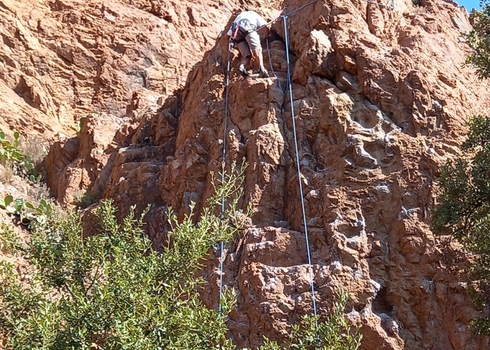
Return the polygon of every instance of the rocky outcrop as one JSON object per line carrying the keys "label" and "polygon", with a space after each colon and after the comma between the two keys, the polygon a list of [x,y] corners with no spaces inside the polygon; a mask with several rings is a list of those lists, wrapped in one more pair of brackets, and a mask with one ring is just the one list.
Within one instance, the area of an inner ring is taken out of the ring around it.
{"label": "rocky outcrop", "polygon": [[[487,349],[486,339],[473,336],[467,326],[477,313],[468,297],[464,283],[451,273],[443,257],[454,249],[432,234],[428,223],[437,193],[436,181],[441,164],[455,155],[464,136],[465,121],[475,112],[486,113],[490,104],[486,86],[477,80],[471,69],[462,65],[467,49],[459,34],[470,28],[466,11],[450,1],[424,0],[416,7],[409,1],[393,1],[394,8],[362,1],[317,1],[288,17],[293,93],[287,90],[284,21],[274,22],[269,54],[263,53],[272,77],[264,79],[255,76],[245,79],[235,73],[238,63],[236,50],[231,51],[232,68],[228,98],[228,108],[225,112],[225,78],[228,55],[227,38],[217,36],[231,19],[233,2],[211,2],[206,5],[150,1],[114,2],[57,0],[21,13],[15,1],[3,1],[2,14],[11,21],[4,35],[6,46],[32,60],[32,43],[51,48],[42,55],[51,80],[40,79],[41,70],[23,70],[3,52],[3,82],[29,105],[26,119],[38,114],[68,125],[61,118],[84,120],[77,137],[61,139],[52,146],[48,160],[50,188],[57,199],[70,204],[84,196],[90,203],[107,196],[114,199],[123,215],[132,204],[140,210],[151,204],[147,218],[149,231],[157,245],[165,238],[165,208],[171,206],[182,216],[194,201],[200,210],[212,192],[211,174],[221,169],[224,144],[226,164],[247,159],[244,201],[254,208],[252,224],[226,252],[225,283],[238,289],[238,307],[230,316],[230,334],[239,347],[257,347],[264,335],[281,340],[301,314],[312,314],[310,279],[312,275],[319,315],[327,314],[338,291],[345,290],[352,294],[346,312],[351,321],[362,323],[362,349]],[[210,283],[203,296],[212,308],[218,304],[217,258],[212,255],[204,272]],[[278,14],[281,2],[249,2],[269,19]],[[308,264],[304,226],[308,231],[312,266]],[[309,2],[289,0],[288,13]],[[301,172],[297,173],[296,144]],[[297,134],[294,139],[292,110]],[[61,89],[50,93],[52,85]]]}
{"label": "rocky outcrop", "polygon": [[[293,64],[293,106],[285,90],[285,51],[282,22],[276,23],[277,40],[271,42],[271,60],[277,79],[244,79],[232,76],[229,95],[229,123],[226,131],[228,162],[245,157],[249,164],[246,180],[246,200],[255,208],[254,227],[246,232],[240,245],[229,250],[225,281],[239,289],[238,311],[231,315],[230,327],[239,346],[258,346],[264,334],[281,339],[287,331],[287,325],[300,314],[312,312],[303,223],[290,112],[294,107],[306,220],[310,238],[313,277],[319,310],[328,311],[336,290],[343,289],[352,293],[349,318],[362,323],[363,349],[480,349],[487,348],[485,340],[471,335],[468,329],[469,320],[477,314],[466,294],[464,284],[451,275],[441,260],[447,249],[430,231],[429,219],[434,203],[438,170],[447,158],[455,154],[476,96],[486,94],[469,69],[461,66],[466,50],[459,38],[460,31],[469,28],[465,11],[451,3],[427,2],[421,8],[399,2],[393,11],[372,4],[335,2],[317,3],[289,18]],[[175,146],[175,156],[168,158],[170,170],[162,175],[164,202],[184,211],[192,200],[203,204],[209,193],[209,172],[219,169],[224,130],[223,77],[226,43],[222,41],[191,74],[185,89]],[[212,288],[208,297],[216,303],[217,288]]]}
{"label": "rocky outcrop", "polygon": [[56,133],[70,133],[70,127],[77,128],[78,121],[94,111],[120,117],[126,115],[126,108],[134,92],[140,89],[147,89],[168,97],[177,89],[182,87],[189,71],[206,50],[210,49],[236,6],[232,0],[214,4],[183,2],[177,5],[171,1],[148,1],[144,0],[124,1],[77,0],[35,1],[2,0],[0,4],[1,30],[3,44],[0,48],[0,108],[2,115],[0,127],[6,130],[15,130],[25,134],[38,133],[51,140]]}

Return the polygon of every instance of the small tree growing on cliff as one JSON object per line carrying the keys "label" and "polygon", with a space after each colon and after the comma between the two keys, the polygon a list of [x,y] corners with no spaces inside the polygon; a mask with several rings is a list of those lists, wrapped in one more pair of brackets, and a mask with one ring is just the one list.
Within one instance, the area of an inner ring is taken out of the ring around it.
{"label": "small tree growing on cliff", "polygon": [[[469,254],[470,262],[467,268],[466,275],[469,281],[469,291],[478,307],[489,312],[487,317],[473,320],[472,325],[477,334],[490,336],[490,162],[490,120],[484,116],[474,116],[469,123],[469,135],[461,147],[464,156],[454,162],[450,161],[442,168],[440,182],[442,192],[439,197],[439,203],[432,216],[432,227],[436,233],[449,233],[460,242]],[[467,42],[474,52],[466,58],[466,63],[475,67],[480,78],[485,79],[490,77],[490,5],[488,0],[482,0],[482,11],[472,11],[473,22],[473,28],[466,36]]]}
{"label": "small tree growing on cliff", "polygon": [[[464,153],[472,156],[459,158],[454,162],[448,161],[441,171],[440,186],[442,191],[438,198],[439,203],[432,216],[432,227],[436,233],[450,234],[459,241],[470,255],[470,263],[467,268],[466,275],[469,281],[469,290],[479,308],[489,310],[490,306],[490,121],[487,117],[475,116],[469,123],[470,133],[461,148]],[[475,333],[490,336],[490,317],[475,319],[472,323]]]}
{"label": "small tree growing on cliff", "polygon": [[487,0],[481,2],[482,7],[481,11],[475,11],[471,13],[474,23],[473,28],[466,36],[467,42],[474,52],[468,56],[466,60],[466,63],[470,64],[477,68],[477,72],[480,78],[490,78],[490,2]]}

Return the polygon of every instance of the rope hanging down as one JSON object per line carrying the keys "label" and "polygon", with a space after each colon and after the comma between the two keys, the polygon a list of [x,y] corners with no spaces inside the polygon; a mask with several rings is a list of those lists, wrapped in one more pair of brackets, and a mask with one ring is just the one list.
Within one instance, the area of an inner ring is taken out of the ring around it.
{"label": "rope hanging down", "polygon": [[[301,172],[299,162],[299,155],[295,121],[291,78],[289,50],[289,42],[287,24],[287,20],[288,16],[297,12],[317,2],[319,0],[314,0],[284,15],[278,16],[265,25],[275,22],[280,16],[284,21],[287,70],[287,86],[289,90],[291,110],[293,125],[293,132],[295,143],[296,162],[297,166],[300,193],[304,227],[307,251],[308,263],[310,267],[310,283],[312,295],[312,301],[314,316],[317,317],[317,310],[315,296],[315,292],[313,280],[313,269],[311,261],[311,255],[309,245],[308,229],[307,228],[303,189],[301,181]],[[227,136],[227,127],[229,116],[229,91],[231,51],[233,42],[229,40],[228,47],[225,88],[225,103],[224,126],[224,131],[222,157],[222,172],[221,181],[224,182],[224,176],[226,160]],[[218,310],[220,317],[222,312],[222,307],[221,302],[223,294],[224,256],[224,241],[219,242],[219,271],[220,275],[219,280],[219,297]],[[223,216],[225,209],[225,199],[223,194],[221,201],[221,213]],[[267,40],[267,48],[270,56],[270,50]],[[282,9],[281,14],[287,8]],[[255,29],[258,31],[263,27]],[[317,321],[315,321],[317,327]]]}
{"label": "rope hanging down", "polygon": [[[316,321],[317,312],[314,283],[313,278],[313,270],[309,242],[309,238],[306,217],[304,198],[303,189],[301,179],[301,174],[299,154],[294,109],[291,72],[290,67],[289,46],[288,25],[287,21],[288,15],[283,16],[285,39],[286,58],[287,66],[287,86],[289,91],[291,115],[293,128],[293,137],[294,137],[297,171],[300,195],[304,229],[307,252],[307,255],[310,273],[310,283],[312,298],[312,304],[317,329],[318,328],[317,319]],[[308,3],[303,8],[309,5]]]}
{"label": "rope hanging down", "polygon": [[[225,94],[225,103],[224,126],[224,134],[223,141],[222,158],[221,181],[224,184],[226,158],[227,138],[227,133],[229,113],[229,92],[230,70],[230,59],[232,44],[231,40],[228,43],[227,65],[226,69]],[[219,244],[219,271],[220,275],[219,280],[219,295],[218,310],[220,317],[222,312],[222,307],[221,302],[223,294],[223,284],[224,264],[223,266],[224,258],[224,243],[222,240]],[[221,215],[223,216],[225,209],[225,198],[223,193],[221,200]]]}
{"label": "rope hanging down", "polygon": [[[284,25],[287,68],[287,88],[289,91],[291,114],[295,147],[296,162],[303,220],[308,262],[310,274],[310,283],[312,298],[312,305],[315,318],[317,317],[317,309],[315,295],[313,268],[311,256],[305,208],[303,188],[301,180],[301,172],[295,119],[291,72],[290,68],[289,45],[288,23],[287,22],[289,16],[317,2],[319,0],[314,0],[300,7],[281,16],[281,13],[285,11],[286,7],[283,8],[278,16],[263,26],[256,29],[257,31],[274,22],[282,16]],[[221,181],[224,182],[226,159],[227,137],[227,133],[229,114],[229,92],[230,70],[230,56],[233,42],[229,40],[228,48],[225,89],[225,100],[224,131],[222,157],[222,168]],[[219,297],[218,310],[220,317],[222,313],[222,306],[221,302],[223,294],[224,256],[224,242],[221,241],[218,248],[219,252]],[[387,8],[393,10],[395,6],[395,0],[390,0],[391,4],[387,5],[370,0],[361,0],[369,3],[376,4]],[[267,49],[271,66],[271,70],[274,74],[270,52],[269,42],[267,39]],[[225,211],[225,199],[223,194],[221,201],[221,216]],[[318,324],[316,319],[315,322],[316,327],[318,330]]]}

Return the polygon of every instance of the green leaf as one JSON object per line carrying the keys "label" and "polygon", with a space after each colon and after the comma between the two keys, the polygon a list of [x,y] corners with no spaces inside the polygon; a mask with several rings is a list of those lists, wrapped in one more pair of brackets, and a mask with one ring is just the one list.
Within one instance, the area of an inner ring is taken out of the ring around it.
{"label": "green leaf", "polygon": [[25,209],[25,203],[24,199],[20,198],[18,198],[14,200],[13,205],[17,212],[19,213]]}
{"label": "green leaf", "polygon": [[4,202],[5,206],[9,206],[13,201],[13,197],[12,195],[8,195],[4,198]]}

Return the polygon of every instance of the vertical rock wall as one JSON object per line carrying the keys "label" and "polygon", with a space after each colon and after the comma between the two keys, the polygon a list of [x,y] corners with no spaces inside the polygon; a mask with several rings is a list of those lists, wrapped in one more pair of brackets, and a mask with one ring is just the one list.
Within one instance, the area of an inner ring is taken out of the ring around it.
{"label": "vertical rock wall", "polygon": [[[447,158],[455,154],[461,132],[473,106],[469,102],[483,92],[468,69],[460,66],[466,53],[458,34],[469,27],[464,11],[452,3],[427,2],[421,8],[398,2],[394,11],[371,4],[334,1],[317,3],[294,14],[288,19],[293,65],[293,106],[285,90],[285,55],[283,22],[274,23],[277,40],[270,42],[272,63],[277,79],[245,79],[232,75],[229,95],[228,160],[247,158],[246,198],[256,210],[253,227],[246,232],[240,245],[230,248],[225,281],[239,289],[239,309],[231,316],[230,327],[239,346],[258,346],[263,335],[281,338],[287,334],[287,326],[301,314],[312,312],[310,285],[292,132],[291,109],[295,111],[301,175],[317,302],[320,313],[328,311],[336,291],[346,289],[354,296],[348,307],[349,317],[362,323],[364,349],[478,349],[486,347],[485,340],[472,336],[468,329],[468,321],[476,315],[462,283],[449,274],[441,259],[445,249],[429,230],[429,216],[434,203],[434,184],[439,168]],[[223,92],[221,83],[226,51],[222,40],[189,77],[176,142],[176,154],[198,154],[172,161],[174,173],[170,178],[175,185],[168,199],[179,208],[186,208],[191,199],[201,203],[207,196],[208,171],[218,169],[223,141]],[[208,297],[216,302],[215,287]],[[290,3],[291,10],[306,2]]]}
{"label": "vertical rock wall", "polygon": [[[470,29],[466,11],[452,2],[429,0],[416,7],[409,1],[394,1],[395,9],[361,1],[319,1],[288,17],[292,79],[292,104],[286,86],[286,52],[283,20],[274,23],[269,55],[263,51],[272,78],[243,78],[235,73],[239,61],[235,49],[231,54],[232,69],[228,98],[229,111],[225,111],[225,77],[228,54],[226,38],[220,38],[188,74],[184,89],[170,98],[152,105],[150,95],[135,96],[131,109],[132,122],[116,129],[112,148],[106,148],[107,160],[91,186],[100,186],[101,196],[114,198],[123,209],[132,204],[153,206],[149,214],[150,234],[160,243],[165,233],[163,209],[170,205],[182,215],[193,201],[203,207],[212,190],[210,173],[219,171],[226,139],[226,162],[247,160],[245,201],[254,207],[253,225],[227,250],[225,282],[239,291],[237,310],[230,315],[230,332],[239,347],[257,347],[264,335],[278,340],[285,336],[292,321],[312,312],[310,277],[312,273],[319,313],[326,315],[338,290],[346,290],[353,296],[346,311],[352,322],[362,322],[363,349],[487,349],[486,339],[473,336],[467,327],[472,317],[478,315],[466,293],[464,283],[450,273],[442,257],[451,250],[430,232],[429,220],[437,189],[435,184],[440,166],[456,153],[464,134],[464,123],[475,111],[488,112],[488,94],[469,68],[461,66],[468,49],[460,39],[460,32]],[[204,295],[209,305],[215,308],[218,298],[217,257],[211,256],[206,273],[211,285]],[[308,264],[299,185],[301,181],[312,262],[312,270]],[[308,2],[291,0],[286,11],[293,11]],[[296,173],[295,142],[298,146],[301,174]],[[293,137],[292,110],[295,116],[297,139]]]}

